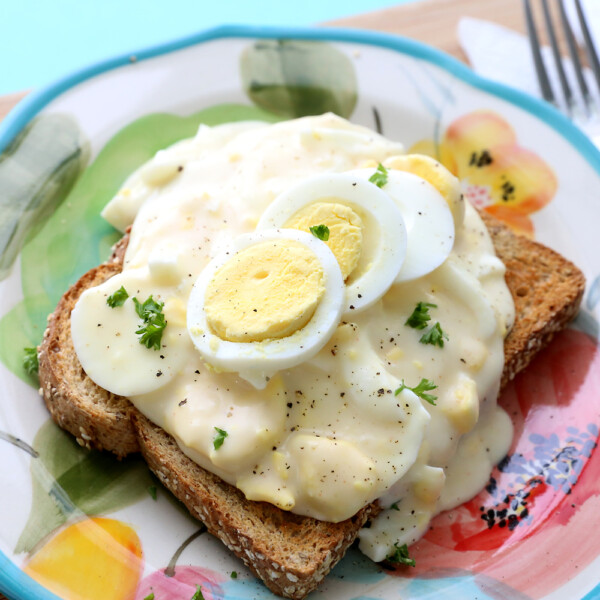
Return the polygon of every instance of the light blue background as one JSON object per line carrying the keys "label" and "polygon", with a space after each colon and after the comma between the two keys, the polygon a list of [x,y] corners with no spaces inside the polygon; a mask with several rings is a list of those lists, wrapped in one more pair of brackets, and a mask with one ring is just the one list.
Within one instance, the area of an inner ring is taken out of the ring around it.
{"label": "light blue background", "polygon": [[381,9],[415,0],[0,0],[0,94],[38,88],[74,70],[100,60],[185,36],[216,25],[228,24],[304,26]]}

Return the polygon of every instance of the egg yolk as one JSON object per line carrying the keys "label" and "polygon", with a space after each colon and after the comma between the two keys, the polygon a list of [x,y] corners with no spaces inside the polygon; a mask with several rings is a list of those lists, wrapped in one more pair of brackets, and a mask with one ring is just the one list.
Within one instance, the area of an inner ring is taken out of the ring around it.
{"label": "egg yolk", "polygon": [[360,216],[347,205],[334,202],[318,202],[304,207],[288,220],[284,227],[310,232],[310,227],[323,224],[329,228],[329,239],[325,242],[333,253],[337,260],[345,281],[358,264],[361,255],[363,240],[362,229],[363,225]]}
{"label": "egg yolk", "polygon": [[317,256],[305,246],[292,240],[277,240],[256,244],[237,253],[216,272],[206,289],[204,309],[209,327],[221,339],[233,342],[258,342],[269,339],[277,339],[289,336],[306,325],[313,315],[325,291],[324,270]]}

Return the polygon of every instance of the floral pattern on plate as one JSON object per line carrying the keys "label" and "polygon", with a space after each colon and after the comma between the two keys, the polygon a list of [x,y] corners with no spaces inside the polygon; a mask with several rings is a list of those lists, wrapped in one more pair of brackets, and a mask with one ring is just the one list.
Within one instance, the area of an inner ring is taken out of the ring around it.
{"label": "floral pattern on plate", "polygon": [[[464,181],[467,198],[515,228],[584,260],[586,272],[596,277],[600,264],[584,250],[596,233],[563,208],[574,198],[590,210],[590,223],[600,216],[600,207],[590,205],[591,190],[600,183],[589,149],[584,158],[573,149],[579,139],[559,118],[540,111],[544,119],[535,119],[525,99],[485,85],[442,56],[402,40],[323,30],[316,41],[276,35],[268,40],[248,40],[246,31],[236,36],[214,35],[175,50],[146,56],[73,86],[52,101],[0,158],[0,188],[5,194],[16,167],[27,165],[31,188],[9,188],[19,210],[1,226],[5,239],[3,300],[0,324],[0,358],[8,370],[0,374],[5,390],[0,397],[0,453],[11,476],[2,475],[24,498],[7,498],[8,507],[1,516],[0,548],[18,577],[18,567],[64,598],[93,599],[103,587],[81,590],[77,577],[66,568],[67,556],[77,555],[78,573],[104,572],[123,598],[142,599],[153,593],[188,599],[200,588],[205,598],[273,598],[244,567],[209,536],[199,535],[198,525],[154,482],[142,462],[122,463],[79,447],[50,423],[22,363],[21,349],[40,342],[46,318],[63,292],[83,272],[102,261],[118,236],[97,214],[129,173],[161,148],[193,133],[199,125],[253,118],[271,121],[330,109],[406,142],[407,147],[439,158]],[[389,572],[351,550],[313,597],[358,598],[542,598],[584,575],[575,588],[580,598],[599,580],[593,571],[600,549],[589,529],[598,525],[600,484],[597,447],[600,381],[597,335],[598,284],[592,285],[576,329],[565,331],[505,391],[500,401],[513,417],[517,433],[509,455],[494,472],[485,490],[465,505],[437,517],[427,535],[411,549],[418,566]],[[90,116],[88,109],[91,93],[123,99]],[[164,72],[165,62],[178,77],[153,95],[157,73]],[[21,579],[22,599],[43,597],[28,579]],[[301,78],[308,65],[319,66],[309,86]],[[108,547],[92,544],[97,533],[109,540]],[[202,86],[185,74],[198,72],[202,68]],[[18,256],[17,267],[9,274],[9,264]],[[374,78],[384,65],[387,76]],[[148,107],[140,119],[139,103]],[[0,574],[0,588],[10,585]]]}
{"label": "floral pattern on plate", "polygon": [[414,145],[409,151],[426,153],[438,159],[463,182],[465,197],[477,208],[488,212],[511,227],[516,232],[534,236],[534,227],[529,215],[541,209],[549,203],[555,195],[558,184],[554,170],[534,152],[519,145],[515,131],[506,120],[494,112],[481,110],[469,113],[453,121],[445,130],[441,140],[436,143],[425,140]]}

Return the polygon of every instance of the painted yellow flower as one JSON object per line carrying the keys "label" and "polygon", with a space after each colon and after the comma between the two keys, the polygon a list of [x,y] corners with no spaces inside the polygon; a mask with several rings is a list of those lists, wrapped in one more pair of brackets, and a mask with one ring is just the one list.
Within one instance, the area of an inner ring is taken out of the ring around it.
{"label": "painted yellow flower", "polygon": [[431,140],[420,141],[411,148],[410,152],[427,154],[439,160],[462,181],[465,195],[475,207],[487,211],[516,231],[532,236],[534,232],[533,224],[529,216],[549,203],[556,193],[557,180],[553,171],[539,156],[518,144],[516,133],[508,122],[494,112],[481,110],[469,113],[452,122],[437,145]]}
{"label": "painted yellow flower", "polygon": [[128,524],[112,519],[95,517],[85,519],[62,528],[43,546],[34,554],[24,567],[24,571],[44,586],[66,600],[129,600],[133,598],[143,569],[142,549],[138,536]]}

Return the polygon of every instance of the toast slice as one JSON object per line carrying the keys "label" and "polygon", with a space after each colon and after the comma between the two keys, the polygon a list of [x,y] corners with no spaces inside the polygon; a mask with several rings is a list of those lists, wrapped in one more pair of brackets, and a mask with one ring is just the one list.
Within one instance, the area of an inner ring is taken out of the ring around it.
{"label": "toast slice", "polygon": [[504,348],[505,358],[501,389],[529,364],[538,351],[548,344],[556,332],[560,331],[578,312],[585,286],[585,279],[582,272],[572,263],[553,250],[524,236],[516,234],[489,214],[482,211],[480,215],[491,235],[497,255],[506,266],[506,281],[515,304],[515,325],[505,340]]}
{"label": "toast slice", "polygon": [[[187,506],[191,514],[205,523],[209,531],[218,537],[276,594],[296,600],[303,598],[316,587],[351,545],[364,523],[379,510],[377,503],[365,507],[352,518],[337,524],[328,523],[286,512],[266,503],[249,501],[235,488],[193,462],[180,451],[174,439],[135,410],[127,399],[111,394],[95,385],[85,374],[75,354],[70,336],[70,313],[80,294],[87,288],[98,284],[120,271],[127,239],[123,239],[109,262],[92,269],[67,291],[50,317],[39,352],[41,393],[54,421],[72,433],[82,446],[108,450],[120,457],[139,450],[164,485]],[[549,248],[514,233],[492,217],[482,214],[483,219],[490,232],[499,257],[507,267],[506,280],[515,302],[516,323],[505,341],[505,364],[502,381],[502,387],[530,362],[535,354],[575,316],[582,298],[585,282],[583,275],[574,265]]]}
{"label": "toast slice", "polygon": [[369,517],[380,511],[375,503],[362,509],[350,519],[336,524],[305,517],[284,511],[264,502],[248,501],[240,491],[199,466],[182,453],[173,438],[136,410],[132,416],[142,453],[150,468],[170,491],[183,502],[194,517],[204,522],[209,532],[215,535],[233,552],[275,593],[285,597],[299,600],[313,590],[343,555]]}
{"label": "toast slice", "polygon": [[114,248],[110,260],[85,273],[61,298],[54,313],[48,317],[48,323],[39,353],[40,392],[53,419],[59,426],[73,434],[79,444],[90,449],[109,450],[120,458],[140,450],[129,414],[133,406],[126,398],[113,394],[96,385],[85,373],[74,350],[70,328],[70,315],[79,297],[86,289],[99,285],[121,271],[129,237],[127,233]]}

